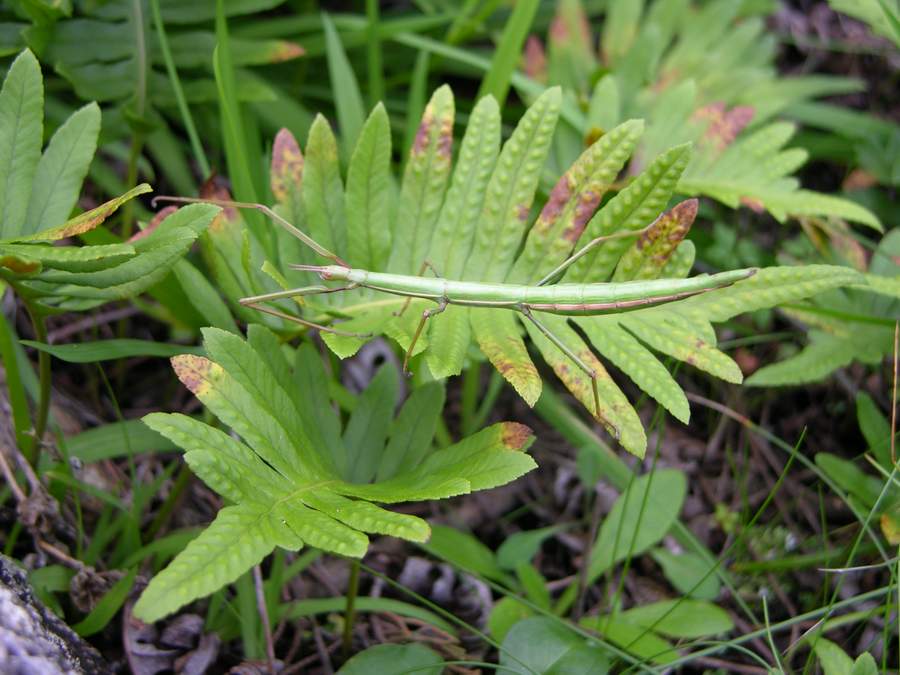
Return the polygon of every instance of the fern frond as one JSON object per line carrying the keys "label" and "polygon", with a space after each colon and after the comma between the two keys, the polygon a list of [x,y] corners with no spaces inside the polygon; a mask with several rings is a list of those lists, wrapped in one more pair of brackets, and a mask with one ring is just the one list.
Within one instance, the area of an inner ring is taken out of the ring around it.
{"label": "fern frond", "polygon": [[373,503],[436,499],[504,484],[535,468],[535,463],[525,452],[532,438],[527,427],[508,423],[495,425],[450,447],[433,452],[432,441],[444,396],[439,385],[425,386],[410,397],[392,425],[397,375],[384,367],[358,402],[342,434],[340,421],[321,388],[326,379],[317,352],[308,345],[295,351],[293,367],[270,330],[255,324],[247,340],[217,328],[204,330],[204,345],[209,358],[187,355],[172,358],[177,377],[223,422],[232,428],[240,439],[184,415],[156,413],[145,416],[144,423],[186,450],[186,461],[203,481],[235,504],[222,510],[214,522],[149,583],[134,610],[143,620],[152,621],[231,582],[277,547],[298,551],[304,544],[342,555],[360,557],[368,550],[368,534],[383,534],[424,542],[431,532],[427,523],[418,517],[388,511]]}

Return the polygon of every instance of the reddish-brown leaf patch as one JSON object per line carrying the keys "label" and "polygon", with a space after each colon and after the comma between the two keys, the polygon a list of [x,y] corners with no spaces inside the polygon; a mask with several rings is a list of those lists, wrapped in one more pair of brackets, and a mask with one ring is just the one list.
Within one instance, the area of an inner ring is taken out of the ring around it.
{"label": "reddish-brown leaf patch", "polygon": [[292,133],[287,128],[281,128],[277,134],[273,145],[270,176],[270,185],[275,199],[280,202],[286,201],[291,190],[297,191],[301,190],[304,158],[298,143]]}

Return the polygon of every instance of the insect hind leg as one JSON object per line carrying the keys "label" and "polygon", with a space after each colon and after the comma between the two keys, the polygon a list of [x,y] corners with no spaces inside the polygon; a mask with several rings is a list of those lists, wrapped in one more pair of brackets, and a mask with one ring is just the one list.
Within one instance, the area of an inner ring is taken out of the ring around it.
{"label": "insect hind leg", "polygon": [[428,319],[444,311],[449,303],[446,298],[441,298],[437,307],[429,309],[424,311],[405,355],[402,368],[403,374],[409,374],[408,365],[414,349]]}
{"label": "insect hind leg", "polygon": [[546,326],[535,317],[529,307],[525,305],[520,305],[516,308],[546,337],[558,348],[581,370],[590,378],[594,404],[594,414],[612,433],[617,440],[620,436],[618,428],[610,421],[603,416],[600,410],[600,404],[598,388],[598,376],[596,371],[587,364],[566,344]]}

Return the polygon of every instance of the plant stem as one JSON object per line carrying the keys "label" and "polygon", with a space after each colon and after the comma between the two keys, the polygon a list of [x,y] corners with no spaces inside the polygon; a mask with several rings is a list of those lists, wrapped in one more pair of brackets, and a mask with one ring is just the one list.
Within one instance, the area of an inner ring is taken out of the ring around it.
{"label": "plant stem", "polygon": [[[39,388],[38,409],[34,427],[34,438],[32,444],[28,447],[23,449],[23,453],[27,460],[32,466],[36,466],[40,447],[46,429],[49,413],[51,390],[51,369],[50,354],[41,349],[38,353],[39,377]],[[26,300],[24,304],[32,324],[36,341],[47,343],[47,331],[44,317],[36,307]]]}
{"label": "plant stem", "polygon": [[253,568],[253,576],[257,606],[264,632],[266,644],[266,651],[268,668],[271,675],[275,675],[276,671],[275,666],[275,658],[274,645],[270,621],[266,603],[263,580],[260,565],[256,564]]}
{"label": "plant stem", "polygon": [[355,603],[358,592],[361,561],[358,559],[353,559],[350,563],[350,574],[348,582],[348,586],[345,610],[344,624],[342,642],[342,660],[345,661],[349,658],[352,646],[352,642],[353,628],[355,620]]}

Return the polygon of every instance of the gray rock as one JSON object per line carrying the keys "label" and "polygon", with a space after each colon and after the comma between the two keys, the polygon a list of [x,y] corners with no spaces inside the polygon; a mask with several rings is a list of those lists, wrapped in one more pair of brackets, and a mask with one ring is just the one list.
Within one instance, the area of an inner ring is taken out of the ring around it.
{"label": "gray rock", "polygon": [[114,672],[97,651],[83,640],[60,619],[35,598],[24,571],[9,558],[0,554],[0,672],[4,675],[46,675],[86,673],[100,675]]}

